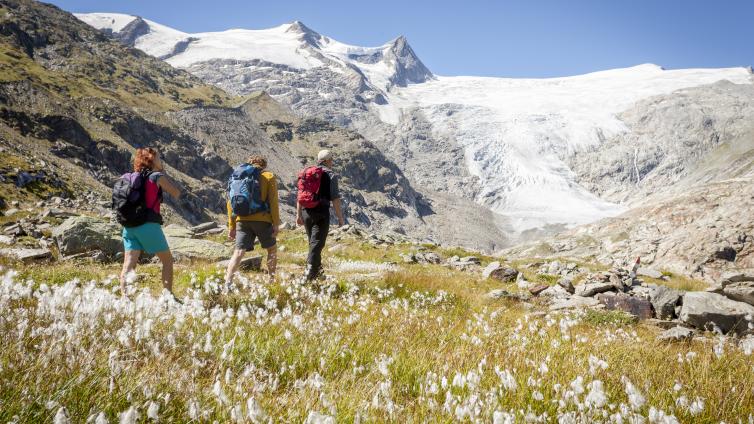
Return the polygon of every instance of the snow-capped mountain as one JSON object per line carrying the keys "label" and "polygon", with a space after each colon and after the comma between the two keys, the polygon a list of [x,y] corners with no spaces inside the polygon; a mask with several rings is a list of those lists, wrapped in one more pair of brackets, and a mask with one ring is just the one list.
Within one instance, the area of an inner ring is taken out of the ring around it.
{"label": "snow-capped mountain", "polygon": [[[690,171],[695,162],[725,140],[709,143],[686,143],[698,135],[694,125],[674,129],[678,142],[691,146],[686,150],[673,148],[657,151],[651,139],[628,137],[639,123],[628,125],[622,114],[644,100],[671,98],[676,91],[728,81],[734,84],[754,84],[750,68],[667,70],[651,64],[564,78],[526,79],[434,76],[422,63],[403,36],[382,46],[369,48],[347,45],[315,32],[298,21],[266,30],[231,30],[220,32],[187,34],[138,17],[114,14],[83,14],[76,17],[149,54],[157,56],[231,92],[245,94],[262,89],[303,115],[314,115],[357,130],[376,143],[430,199],[435,192],[462,202],[472,199],[503,217],[498,224],[514,235],[541,228],[571,226],[618,214],[639,199],[635,185],[663,189],[652,181],[662,168],[663,183]],[[579,157],[593,157],[593,152],[616,152],[604,147],[630,139],[636,144],[620,149],[621,155],[586,166],[577,162]],[[752,118],[731,113],[711,124],[713,129]],[[687,104],[674,104],[675,108],[695,107]],[[615,180],[629,182],[614,188]],[[634,152],[629,158],[623,154],[627,149]],[[666,179],[668,170],[677,173]]]}

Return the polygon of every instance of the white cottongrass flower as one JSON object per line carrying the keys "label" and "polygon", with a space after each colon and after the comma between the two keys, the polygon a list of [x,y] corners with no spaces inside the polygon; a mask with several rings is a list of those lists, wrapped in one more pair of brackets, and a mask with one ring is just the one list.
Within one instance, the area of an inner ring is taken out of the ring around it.
{"label": "white cottongrass flower", "polygon": [[57,411],[54,417],[53,422],[55,424],[70,424],[71,422],[69,414],[66,408],[64,407],[60,407]]}
{"label": "white cottongrass flower", "polygon": [[147,412],[147,417],[152,420],[156,420],[155,421],[159,419],[159,409],[160,407],[158,403],[153,401],[150,401],[148,405]]}
{"label": "white cottongrass flower", "polygon": [[603,384],[601,380],[595,380],[588,384],[589,391],[587,395],[584,400],[587,405],[593,408],[602,408],[607,403],[607,398],[605,393]]}
{"label": "white cottongrass flower", "polygon": [[533,399],[534,399],[538,401],[542,401],[544,398],[543,394],[539,391],[534,391],[532,395]]}
{"label": "white cottongrass flower", "polygon": [[650,423],[659,424],[680,424],[675,416],[666,414],[663,410],[657,409],[654,407],[650,407],[648,418]]}
{"label": "white cottongrass flower", "polygon": [[621,380],[624,384],[626,393],[628,397],[629,403],[634,410],[641,408],[646,402],[646,400],[642,394],[632,383],[626,376],[622,376]]}
{"label": "white cottongrass flower", "polygon": [[698,397],[688,406],[688,411],[690,415],[695,416],[701,413],[704,409],[704,400]]}
{"label": "white cottongrass flower", "polygon": [[136,407],[132,405],[125,411],[120,414],[119,419],[119,424],[136,424],[139,419],[139,415]]}
{"label": "white cottongrass flower", "polygon": [[608,363],[605,361],[600,359],[595,356],[590,354],[588,359],[590,374],[595,375],[598,370],[606,370],[608,367]]}
{"label": "white cottongrass flower", "polygon": [[266,414],[259,403],[254,397],[249,397],[246,404],[247,410],[247,415],[249,419],[252,423],[260,423],[266,420]]}
{"label": "white cottongrass flower", "polygon": [[494,411],[493,416],[493,424],[515,424],[515,417],[513,414],[503,411]]}
{"label": "white cottongrass flower", "polygon": [[501,381],[502,387],[509,391],[515,391],[517,388],[517,383],[511,372],[507,369],[500,371],[496,365],[495,372],[498,376]]}
{"label": "white cottongrass flower", "polygon": [[94,424],[109,424],[109,423],[104,413],[105,412],[100,412],[96,417],[94,421]]}
{"label": "white cottongrass flower", "polygon": [[305,424],[335,424],[335,420],[334,417],[318,413],[320,412],[310,411],[304,423]]}
{"label": "white cottongrass flower", "polygon": [[393,362],[393,358],[385,356],[383,353],[376,361],[378,371],[384,376],[387,377],[389,374],[389,367]]}

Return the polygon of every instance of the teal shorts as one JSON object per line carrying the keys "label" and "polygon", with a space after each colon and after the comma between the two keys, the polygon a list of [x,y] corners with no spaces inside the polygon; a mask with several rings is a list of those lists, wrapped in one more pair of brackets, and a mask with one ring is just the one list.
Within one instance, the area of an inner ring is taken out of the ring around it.
{"label": "teal shorts", "polygon": [[160,224],[154,223],[148,223],[135,227],[123,227],[122,236],[125,250],[128,251],[138,250],[147,252],[149,254],[157,253],[170,250],[168,244],[163,232]]}

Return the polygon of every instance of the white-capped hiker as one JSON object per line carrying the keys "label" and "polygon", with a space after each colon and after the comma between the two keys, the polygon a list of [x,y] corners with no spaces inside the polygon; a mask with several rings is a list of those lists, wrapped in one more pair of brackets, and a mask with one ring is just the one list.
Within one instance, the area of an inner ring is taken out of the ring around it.
{"label": "white-capped hiker", "polygon": [[310,281],[322,276],[321,261],[321,252],[325,245],[329,229],[330,219],[330,204],[334,208],[338,222],[340,226],[345,224],[341,203],[338,182],[339,177],[331,169],[334,163],[330,150],[322,150],[318,153],[317,165],[308,167],[300,171],[298,178],[297,213],[296,223],[305,227],[307,233],[309,244],[306,273],[306,279]]}

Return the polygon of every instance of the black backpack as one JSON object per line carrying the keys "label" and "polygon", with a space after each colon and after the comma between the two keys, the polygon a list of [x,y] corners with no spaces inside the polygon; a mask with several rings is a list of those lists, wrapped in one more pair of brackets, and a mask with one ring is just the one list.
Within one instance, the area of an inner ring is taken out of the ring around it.
{"label": "black backpack", "polygon": [[146,205],[146,185],[151,171],[146,171],[129,173],[122,175],[114,184],[112,196],[112,207],[115,213],[117,221],[125,227],[134,227],[142,225],[146,223],[148,219],[148,209]]}

